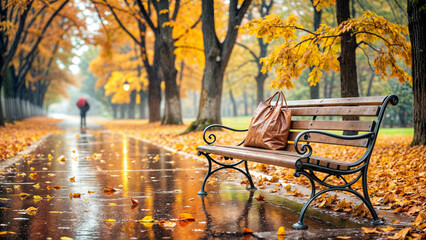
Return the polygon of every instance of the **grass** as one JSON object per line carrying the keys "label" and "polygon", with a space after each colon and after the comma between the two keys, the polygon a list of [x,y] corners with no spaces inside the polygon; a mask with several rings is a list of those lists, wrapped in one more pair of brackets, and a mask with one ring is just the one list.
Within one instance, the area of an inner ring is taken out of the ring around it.
{"label": "grass", "polygon": [[[222,118],[222,121],[223,125],[238,129],[244,129],[248,128],[249,125],[251,120],[251,116],[239,116],[237,117],[226,117]],[[390,135],[413,135],[414,133],[414,129],[412,128],[384,128],[382,127],[379,132],[379,134]]]}

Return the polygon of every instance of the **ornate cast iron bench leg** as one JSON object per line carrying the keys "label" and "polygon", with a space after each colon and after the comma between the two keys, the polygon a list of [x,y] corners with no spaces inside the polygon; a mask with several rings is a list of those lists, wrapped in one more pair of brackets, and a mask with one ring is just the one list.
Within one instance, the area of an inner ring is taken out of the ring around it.
{"label": "ornate cast iron bench leg", "polygon": [[[235,163],[231,164],[224,164],[217,161],[210,157],[211,156],[207,153],[202,152],[198,152],[198,155],[204,155],[208,161],[209,167],[208,165],[208,170],[204,178],[201,189],[198,193],[198,195],[207,195],[207,193],[205,190],[205,185],[209,177],[216,172],[220,170],[228,168],[237,170],[238,171],[245,175],[246,177],[249,181],[250,185],[247,189],[248,190],[256,190],[257,188],[255,187],[248,168],[247,161],[241,160]],[[212,162],[220,166],[216,169],[212,171]],[[237,167],[236,166],[242,163],[244,163],[244,170],[241,169]]]}
{"label": "ornate cast iron bench leg", "polygon": [[[373,218],[373,224],[378,225],[385,224],[378,216],[371,202],[368,194],[367,181],[367,169],[368,168],[364,167],[359,174],[361,174],[356,179],[348,183],[341,175],[336,175],[345,181],[345,184],[338,186],[324,183],[328,176],[325,179],[321,180],[316,177],[314,173],[311,172],[309,173],[303,170],[298,170],[293,174],[297,177],[303,175],[307,177],[311,182],[312,188],[312,192],[310,197],[307,203],[303,207],[300,213],[299,217],[298,222],[292,225],[293,228],[297,230],[304,230],[309,227],[303,223],[303,219],[306,211],[309,206],[316,198],[325,193],[332,191],[342,191],[351,193],[355,195],[366,205],[370,212]],[[350,187],[361,178],[362,178],[363,195],[356,191]],[[314,180],[320,184],[326,186],[327,188],[315,194],[315,187]]]}

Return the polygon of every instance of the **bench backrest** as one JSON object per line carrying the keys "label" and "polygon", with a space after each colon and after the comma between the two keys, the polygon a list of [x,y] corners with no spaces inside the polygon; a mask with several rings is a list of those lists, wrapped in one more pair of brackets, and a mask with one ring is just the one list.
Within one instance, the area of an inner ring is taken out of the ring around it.
{"label": "bench backrest", "polygon": [[[396,105],[399,99],[394,95],[388,96],[378,96],[370,97],[348,98],[318,99],[310,100],[288,101],[288,106],[292,112],[292,120],[291,129],[288,140],[290,142],[294,141],[300,131],[311,129],[321,130],[346,131],[375,132],[376,137],[380,123],[387,105],[390,104]],[[331,144],[352,146],[359,147],[367,147],[372,139],[347,140],[343,140],[330,137],[323,135],[312,133],[310,135],[309,142],[313,142]],[[347,117],[369,117],[368,120],[317,120],[318,116]],[[312,120],[297,120],[297,116],[308,116]],[[288,144],[288,151],[294,147],[293,144]]]}

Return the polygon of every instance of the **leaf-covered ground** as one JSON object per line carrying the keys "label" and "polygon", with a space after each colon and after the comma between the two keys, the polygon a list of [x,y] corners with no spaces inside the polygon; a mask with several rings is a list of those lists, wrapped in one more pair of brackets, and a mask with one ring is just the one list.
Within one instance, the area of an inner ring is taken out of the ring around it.
{"label": "leaf-covered ground", "polygon": [[[379,205],[383,209],[388,209],[397,213],[410,215],[416,219],[411,228],[396,232],[393,239],[424,239],[426,235],[426,146],[409,147],[413,136],[407,135],[379,135],[369,166],[369,192],[374,205]],[[188,126],[162,126],[158,123],[150,123],[138,120],[123,120],[119,121],[110,121],[100,123],[111,130],[134,136],[186,153],[196,155],[196,146],[204,144],[201,132],[197,132],[180,135]],[[293,176],[294,170],[261,164],[251,163],[250,168],[270,176],[262,179],[257,179],[256,183],[261,189],[264,184],[276,183],[278,179],[286,182],[309,185],[309,181],[305,177],[297,178]],[[313,144],[315,155],[346,161],[352,161],[363,155],[363,149],[349,147]],[[343,211],[353,215],[366,216],[368,212],[363,205],[356,205],[341,199],[337,199],[333,196],[325,196],[317,201],[317,207],[331,208],[337,211]],[[243,140],[246,133],[237,133],[226,131],[214,131],[218,144],[237,144]],[[304,197],[302,194],[286,185],[277,184],[276,192],[283,189],[290,195],[297,197]],[[366,229],[365,231],[378,232],[382,230]],[[357,187],[362,186],[358,183]]]}
{"label": "leaf-covered ground", "polygon": [[61,121],[59,120],[46,117],[33,117],[22,121],[16,121],[12,124],[6,123],[5,127],[0,127],[0,161],[15,156],[19,152],[24,150],[45,135],[52,132],[53,132],[59,129],[55,124]]}

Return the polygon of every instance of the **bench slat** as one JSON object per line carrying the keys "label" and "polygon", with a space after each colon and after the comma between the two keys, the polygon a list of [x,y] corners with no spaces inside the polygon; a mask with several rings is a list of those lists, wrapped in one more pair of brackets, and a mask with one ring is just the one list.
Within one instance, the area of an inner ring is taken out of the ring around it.
{"label": "bench slat", "polygon": [[357,105],[381,105],[386,97],[387,96],[372,96],[374,97],[370,97],[348,98],[338,98],[322,99],[304,100],[292,101],[288,101],[287,103],[289,107],[299,107],[322,106],[334,106]]}
{"label": "bench slat", "polygon": [[379,106],[346,106],[344,107],[316,107],[294,108],[290,108],[291,110],[292,116],[377,116],[379,111]]}
{"label": "bench slat", "polygon": [[[241,159],[265,164],[269,164],[284,167],[295,169],[295,164],[296,160],[301,156],[296,153],[288,152],[280,150],[272,150],[248,147],[235,146],[225,145],[202,145],[197,147],[197,150],[202,152],[224,156],[231,157],[237,159]],[[308,162],[319,165],[328,167],[334,169],[338,169],[345,170],[349,169],[349,163],[326,158],[318,156],[311,156],[309,160],[305,159],[301,160],[304,162]]]}
{"label": "bench slat", "polygon": [[358,131],[371,131],[375,125],[375,121],[329,121],[309,120],[294,120],[291,125],[291,129],[308,130],[308,129],[325,130],[338,130],[345,131],[343,130]]}
{"label": "bench slat", "polygon": [[[316,143],[323,143],[328,144],[341,145],[359,147],[365,147],[367,146],[368,140],[366,139],[352,140],[347,140],[330,137],[326,135],[314,133],[310,133],[310,137],[311,136],[308,140],[309,142]],[[288,141],[294,141],[300,132],[296,132],[290,131],[288,139]],[[305,141],[303,137],[299,140],[299,142],[303,142]]]}

